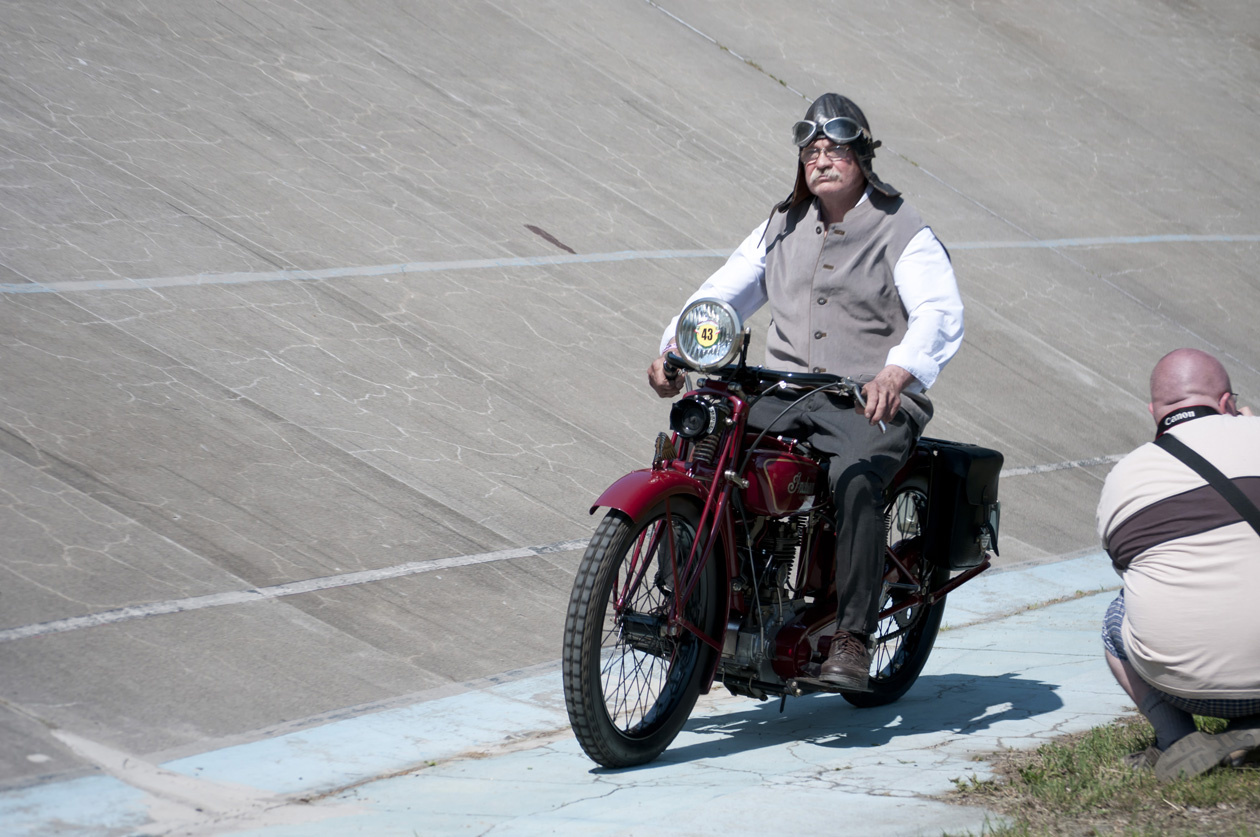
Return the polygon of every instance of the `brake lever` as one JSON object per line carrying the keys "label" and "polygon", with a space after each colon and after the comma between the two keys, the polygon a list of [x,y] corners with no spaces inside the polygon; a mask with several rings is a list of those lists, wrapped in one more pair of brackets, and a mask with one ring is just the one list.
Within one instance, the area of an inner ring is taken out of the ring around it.
{"label": "brake lever", "polygon": [[[853,394],[856,401],[862,407],[864,414],[866,410],[866,403],[861,393],[860,386],[855,380],[853,383]],[[882,433],[886,433],[886,426],[885,422],[881,420],[878,424]]]}

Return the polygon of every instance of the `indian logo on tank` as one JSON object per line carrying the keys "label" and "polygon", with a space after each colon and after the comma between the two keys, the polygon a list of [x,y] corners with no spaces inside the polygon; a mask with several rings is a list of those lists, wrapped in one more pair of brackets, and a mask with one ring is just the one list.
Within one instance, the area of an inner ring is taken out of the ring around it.
{"label": "indian logo on tank", "polygon": [[815,489],[814,482],[801,479],[802,475],[798,472],[792,477],[787,486],[789,493],[803,493],[812,495]]}

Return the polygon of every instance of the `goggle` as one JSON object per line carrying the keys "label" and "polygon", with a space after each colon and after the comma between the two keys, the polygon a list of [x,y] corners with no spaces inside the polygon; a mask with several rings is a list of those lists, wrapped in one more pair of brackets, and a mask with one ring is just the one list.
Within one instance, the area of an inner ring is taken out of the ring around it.
{"label": "goggle", "polygon": [[864,136],[865,131],[857,121],[847,117],[834,117],[820,122],[806,120],[798,121],[793,128],[794,143],[799,147],[803,148],[821,135],[838,145],[846,145],[854,142]]}

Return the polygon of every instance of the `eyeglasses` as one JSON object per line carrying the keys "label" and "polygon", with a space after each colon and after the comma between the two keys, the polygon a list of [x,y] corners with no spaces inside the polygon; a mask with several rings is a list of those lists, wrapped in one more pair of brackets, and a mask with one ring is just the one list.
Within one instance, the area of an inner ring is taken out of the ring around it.
{"label": "eyeglasses", "polygon": [[793,128],[794,143],[800,148],[804,148],[821,134],[838,145],[846,145],[869,135],[857,120],[846,117],[835,117],[819,122],[807,120],[798,121]]}
{"label": "eyeglasses", "polygon": [[814,146],[802,149],[800,153],[801,161],[805,164],[810,164],[815,162],[821,154],[826,156],[830,160],[834,162],[841,162],[849,158],[851,151],[848,146],[840,145],[825,148],[821,148]]}

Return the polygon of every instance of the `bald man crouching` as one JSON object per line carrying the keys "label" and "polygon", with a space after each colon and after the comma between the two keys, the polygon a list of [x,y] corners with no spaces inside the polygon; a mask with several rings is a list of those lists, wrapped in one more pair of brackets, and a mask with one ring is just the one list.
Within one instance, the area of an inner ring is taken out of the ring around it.
{"label": "bald man crouching", "polygon": [[[1156,440],[1131,452],[1115,466],[1104,483],[1097,514],[1099,533],[1125,588],[1108,609],[1102,634],[1112,673],[1154,728],[1157,740],[1152,747],[1127,759],[1134,768],[1153,768],[1161,781],[1197,775],[1223,763],[1235,763],[1260,747],[1260,509],[1260,420],[1247,408],[1239,409],[1226,370],[1213,356],[1195,349],[1177,349],[1160,360],[1152,373],[1150,411],[1157,424]],[[1231,719],[1225,731],[1215,735],[1196,731],[1192,715]]]}

